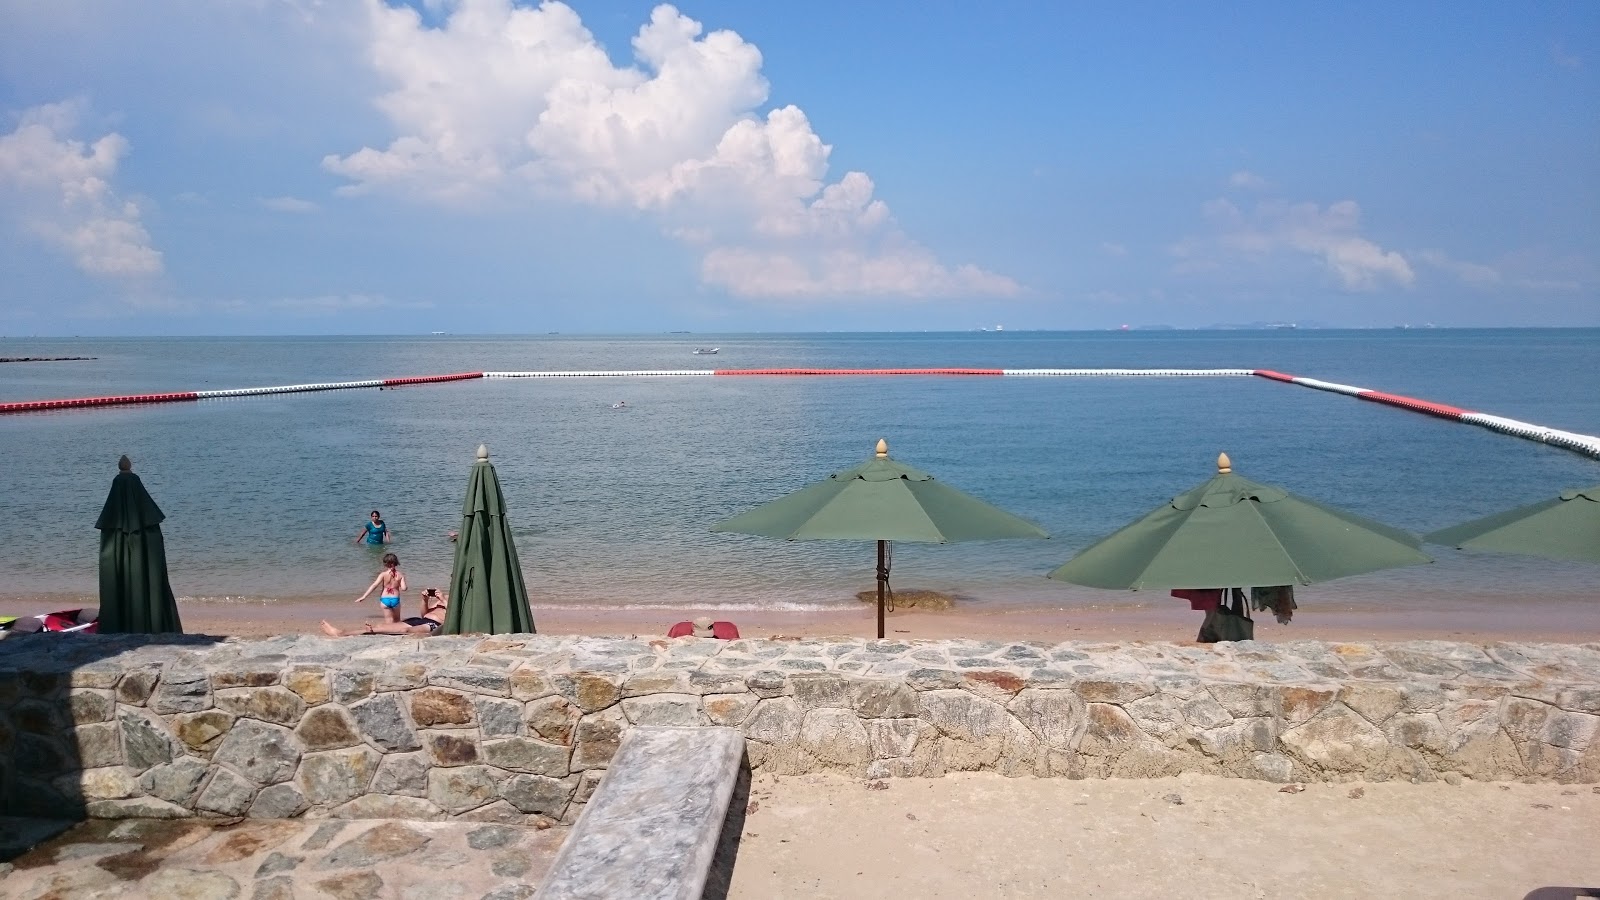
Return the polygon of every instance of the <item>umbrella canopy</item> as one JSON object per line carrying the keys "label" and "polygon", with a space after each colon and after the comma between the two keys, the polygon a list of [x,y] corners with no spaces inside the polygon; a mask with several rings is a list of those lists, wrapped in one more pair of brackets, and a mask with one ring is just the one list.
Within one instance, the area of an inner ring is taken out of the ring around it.
{"label": "umbrella canopy", "polygon": [[1600,563],[1600,485],[1582,490],[1569,490],[1554,498],[1492,515],[1428,534],[1424,537],[1429,542],[1467,549],[1478,549],[1530,555],[1552,559],[1584,561]]}
{"label": "umbrella canopy", "polygon": [[742,533],[793,540],[877,540],[879,557],[878,637],[884,637],[884,598],[888,577],[885,543],[895,541],[938,543],[1016,538],[1049,538],[1048,533],[1029,522],[942,483],[930,475],[889,459],[887,441],[878,441],[873,459],[712,526],[712,531]]}
{"label": "umbrella canopy", "polygon": [[99,563],[100,602],[99,633],[182,634],[182,628],[173,590],[170,586],[163,537],[159,526],[165,517],[135,473],[127,456],[122,456],[110,492],[95,527],[102,533]]}
{"label": "umbrella canopy", "polygon": [[1049,574],[1050,578],[1090,587],[1110,589],[1185,589],[1308,584],[1390,568],[1432,562],[1418,550],[1420,539],[1406,532],[1233,474],[1227,454],[1218,457],[1218,476],[1168,502],[1139,520],[1098,541]]}
{"label": "umbrella canopy", "polygon": [[499,482],[485,446],[479,445],[476,463],[471,470],[451,580],[449,606],[443,628],[444,633],[524,634],[536,632]]}

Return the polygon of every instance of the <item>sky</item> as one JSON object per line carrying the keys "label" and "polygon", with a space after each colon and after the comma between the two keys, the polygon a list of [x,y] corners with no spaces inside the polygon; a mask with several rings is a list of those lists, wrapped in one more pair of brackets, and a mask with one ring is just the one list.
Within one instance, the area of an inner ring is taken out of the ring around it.
{"label": "sky", "polygon": [[1120,328],[1296,322],[1306,327],[1600,326],[1600,3],[1574,2],[1080,3],[812,0],[803,3],[454,0],[0,0],[0,335],[579,333]]}

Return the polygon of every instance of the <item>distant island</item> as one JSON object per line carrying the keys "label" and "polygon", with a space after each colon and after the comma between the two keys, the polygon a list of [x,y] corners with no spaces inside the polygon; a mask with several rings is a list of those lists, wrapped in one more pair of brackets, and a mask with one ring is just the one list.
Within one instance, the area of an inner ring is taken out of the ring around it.
{"label": "distant island", "polygon": [[0,363],[44,362],[61,361],[79,361],[96,360],[98,357],[84,357],[72,356],[70,357],[0,357]]}

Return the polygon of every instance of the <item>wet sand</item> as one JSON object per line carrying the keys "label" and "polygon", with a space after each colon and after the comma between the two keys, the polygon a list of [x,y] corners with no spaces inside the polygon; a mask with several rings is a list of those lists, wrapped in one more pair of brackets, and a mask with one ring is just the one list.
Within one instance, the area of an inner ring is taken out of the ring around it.
{"label": "wet sand", "polygon": [[[1517,606],[1499,602],[1458,602],[1446,608],[1381,609],[1338,604],[1321,608],[1304,601],[1290,624],[1279,624],[1267,613],[1256,613],[1256,637],[1262,641],[1316,640],[1361,641],[1446,640],[1479,643],[1502,641],[1581,643],[1600,640],[1600,600]],[[1006,608],[977,604],[945,611],[896,610],[887,616],[886,637],[897,639],[974,639],[1060,641],[1186,641],[1195,638],[1202,614],[1186,609],[1181,602],[1158,598],[1157,602],[1084,607]],[[705,615],[734,622],[744,637],[874,637],[877,629],[873,606],[863,603],[859,608],[813,612],[708,610],[691,608],[614,609],[534,606],[537,630],[552,634],[661,636],[675,623]],[[382,620],[375,603],[355,604],[347,600],[305,598],[267,603],[180,603],[180,612],[187,632],[257,637],[288,633],[317,633],[322,618],[346,630]],[[406,615],[417,613],[415,598],[408,598]]]}

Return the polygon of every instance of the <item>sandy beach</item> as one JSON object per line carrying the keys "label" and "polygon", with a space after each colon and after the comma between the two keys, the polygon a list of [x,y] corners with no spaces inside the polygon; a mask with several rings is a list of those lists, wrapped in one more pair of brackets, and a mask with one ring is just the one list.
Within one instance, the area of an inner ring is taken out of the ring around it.
{"label": "sandy beach", "polygon": [[[1600,601],[1515,605],[1492,598],[1455,598],[1400,610],[1337,604],[1317,607],[1305,602],[1290,624],[1278,624],[1268,614],[1256,613],[1256,639],[1275,642],[1303,639],[1346,641],[1448,640],[1481,643],[1504,641],[1581,643],[1600,639]],[[887,618],[887,637],[899,639],[941,639],[962,638],[1049,641],[1185,641],[1194,639],[1202,616],[1163,596],[1137,603],[1108,603],[1100,606],[1002,607],[979,604],[942,611],[895,610]],[[874,637],[875,619],[872,607],[863,603],[859,608],[810,612],[744,610],[735,612],[691,608],[618,608],[533,606],[535,622],[540,633],[606,636],[663,636],[673,623],[706,615],[735,622],[743,637]],[[344,629],[382,620],[377,605],[323,597],[261,602],[179,603],[185,629],[191,633],[261,637],[290,633],[316,633],[323,618]],[[407,615],[416,615],[414,598],[408,598]]]}
{"label": "sandy beach", "polygon": [[1592,849],[1600,824],[1600,789],[1591,785],[1398,783],[1309,784],[1296,793],[1271,783],[1194,775],[1148,780],[1010,779],[989,773],[961,773],[934,779],[895,779],[875,784],[838,776],[755,777],[729,898],[1038,897],[1334,898],[1388,897],[1518,898],[1541,886],[1600,886],[1600,863]]}

